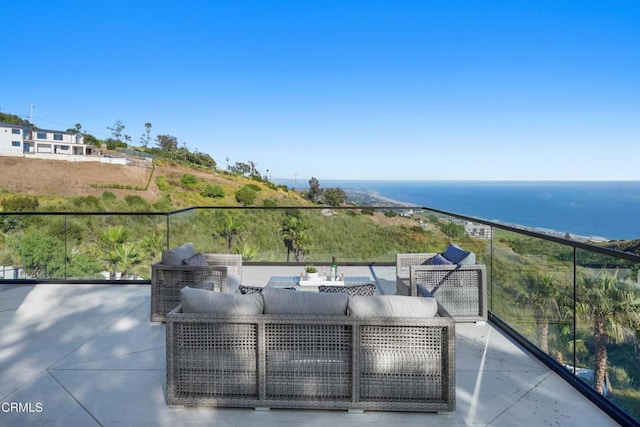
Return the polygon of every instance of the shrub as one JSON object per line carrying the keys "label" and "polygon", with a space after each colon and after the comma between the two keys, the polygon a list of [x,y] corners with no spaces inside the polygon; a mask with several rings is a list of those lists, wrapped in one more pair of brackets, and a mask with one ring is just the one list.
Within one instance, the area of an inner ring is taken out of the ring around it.
{"label": "shrub", "polygon": [[235,193],[235,199],[240,203],[246,206],[252,205],[257,197],[257,192],[248,185],[245,185],[239,189]]}
{"label": "shrub", "polygon": [[372,208],[363,208],[361,211],[362,214],[367,215],[373,216],[374,214],[374,209]]}
{"label": "shrub", "polygon": [[459,238],[465,236],[466,233],[463,225],[454,223],[450,222],[440,225],[440,230],[448,236],[454,238]]}
{"label": "shrub", "polygon": [[158,176],[156,179],[156,183],[160,191],[166,192],[170,191],[172,188],[171,184],[168,182],[166,176]]}
{"label": "shrub", "polygon": [[219,185],[206,184],[204,188],[201,192],[200,194],[204,197],[217,198],[222,198],[226,195],[225,194],[224,188]]}
{"label": "shrub", "polygon": [[189,189],[193,188],[197,186],[199,181],[198,178],[193,175],[189,174],[184,174],[181,179],[180,183],[185,189]]}
{"label": "shrub", "polygon": [[142,211],[149,210],[151,206],[148,202],[141,197],[137,195],[126,195],[124,198],[125,201],[130,208],[137,211]]}
{"label": "shrub", "polygon": [[115,194],[109,191],[104,191],[102,194],[102,198],[109,201],[115,201],[117,198]]}
{"label": "shrub", "polygon": [[325,203],[334,206],[339,206],[346,201],[346,194],[343,189],[337,188],[328,188],[323,191],[322,196]]}
{"label": "shrub", "polygon": [[34,211],[38,208],[39,204],[38,198],[35,196],[24,196],[19,195],[3,199],[0,203],[4,211]]}
{"label": "shrub", "polygon": [[387,211],[385,211],[384,215],[387,217],[392,218],[397,216],[397,213],[395,211],[389,210]]}
{"label": "shrub", "polygon": [[265,199],[263,202],[263,206],[266,207],[275,207],[277,206],[277,202],[271,199]]}

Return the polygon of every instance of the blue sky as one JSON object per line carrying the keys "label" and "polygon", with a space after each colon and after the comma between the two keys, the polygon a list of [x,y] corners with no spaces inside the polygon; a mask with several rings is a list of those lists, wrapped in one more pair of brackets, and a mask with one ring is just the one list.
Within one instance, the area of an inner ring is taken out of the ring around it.
{"label": "blue sky", "polygon": [[28,117],[33,103],[33,123],[45,129],[65,129],[78,123],[101,140],[110,136],[108,129],[119,118],[136,144],[144,132],[144,122],[152,122],[152,135],[171,134],[190,149],[209,153],[223,168],[227,161],[255,161],[262,172],[280,178],[452,180],[637,180],[640,157],[640,1],[421,0],[365,1],[157,1],[25,0],[4,3],[1,111]]}

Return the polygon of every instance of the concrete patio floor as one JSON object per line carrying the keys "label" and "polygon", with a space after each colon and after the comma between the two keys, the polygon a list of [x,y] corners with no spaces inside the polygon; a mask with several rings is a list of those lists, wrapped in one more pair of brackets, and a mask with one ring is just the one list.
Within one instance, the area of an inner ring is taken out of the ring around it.
{"label": "concrete patio floor", "polygon": [[[150,322],[150,286],[146,285],[0,285],[0,426],[27,426],[36,425],[59,426],[171,426],[194,425],[237,426],[401,426],[556,426],[617,425],[613,420],[540,362],[520,348],[489,324],[456,324],[457,410],[452,414],[436,414],[393,412],[369,412],[355,414],[344,411],[290,410],[256,411],[252,409],[222,408],[176,408],[167,406],[165,399],[165,325]],[[348,275],[368,275],[375,279],[380,293],[393,293],[395,286],[395,267],[354,267],[342,269]],[[243,282],[249,284],[265,284],[271,275],[299,274],[299,268],[266,267],[244,267]]]}

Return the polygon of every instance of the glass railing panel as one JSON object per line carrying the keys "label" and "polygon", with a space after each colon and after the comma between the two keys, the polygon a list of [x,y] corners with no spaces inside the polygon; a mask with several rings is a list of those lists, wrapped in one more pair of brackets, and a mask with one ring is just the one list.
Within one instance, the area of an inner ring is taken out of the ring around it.
{"label": "glass railing panel", "polygon": [[[276,209],[245,209],[199,208],[169,215],[171,247],[191,241],[199,252],[242,253],[244,262],[307,263],[328,263],[334,255],[340,263],[378,262],[394,264],[396,252],[423,251],[425,247],[431,246],[434,232],[427,227],[427,219],[420,209],[378,209],[365,207],[342,209],[310,209],[298,208]],[[442,246],[445,247],[446,238],[442,237]]]}
{"label": "glass railing panel", "polygon": [[0,215],[0,280],[22,280],[26,279],[41,280],[150,280],[151,263],[159,261],[161,252],[166,246],[166,216],[162,214],[120,214],[90,213],[78,214],[69,213],[35,214],[10,213]]}
{"label": "glass railing panel", "polygon": [[638,264],[619,258],[605,255],[585,250],[577,249],[577,295],[575,311],[577,320],[576,335],[576,346],[575,375],[640,421],[640,281],[638,275]]}
{"label": "glass railing panel", "polygon": [[150,280],[151,271],[150,266],[155,262],[159,261],[161,252],[166,247],[166,226],[165,215],[141,214],[68,214],[63,218],[66,222],[66,255],[67,263],[66,280]]}
{"label": "glass railing panel", "polygon": [[573,319],[572,312],[573,290],[573,248],[562,244],[513,232],[495,229],[493,239],[493,266],[491,280],[491,312],[551,357],[561,363],[573,359]]}
{"label": "glass railing panel", "polygon": [[65,233],[64,216],[54,215],[4,214],[0,214],[0,278],[8,280],[21,279],[34,279],[38,280],[59,279],[65,279]]}

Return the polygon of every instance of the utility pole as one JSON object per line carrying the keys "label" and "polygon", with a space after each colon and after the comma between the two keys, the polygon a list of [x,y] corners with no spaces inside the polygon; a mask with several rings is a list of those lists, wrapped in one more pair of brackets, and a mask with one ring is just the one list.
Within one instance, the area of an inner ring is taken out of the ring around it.
{"label": "utility pole", "polygon": [[30,123],[33,124],[33,112],[34,106],[32,103],[30,106]]}

